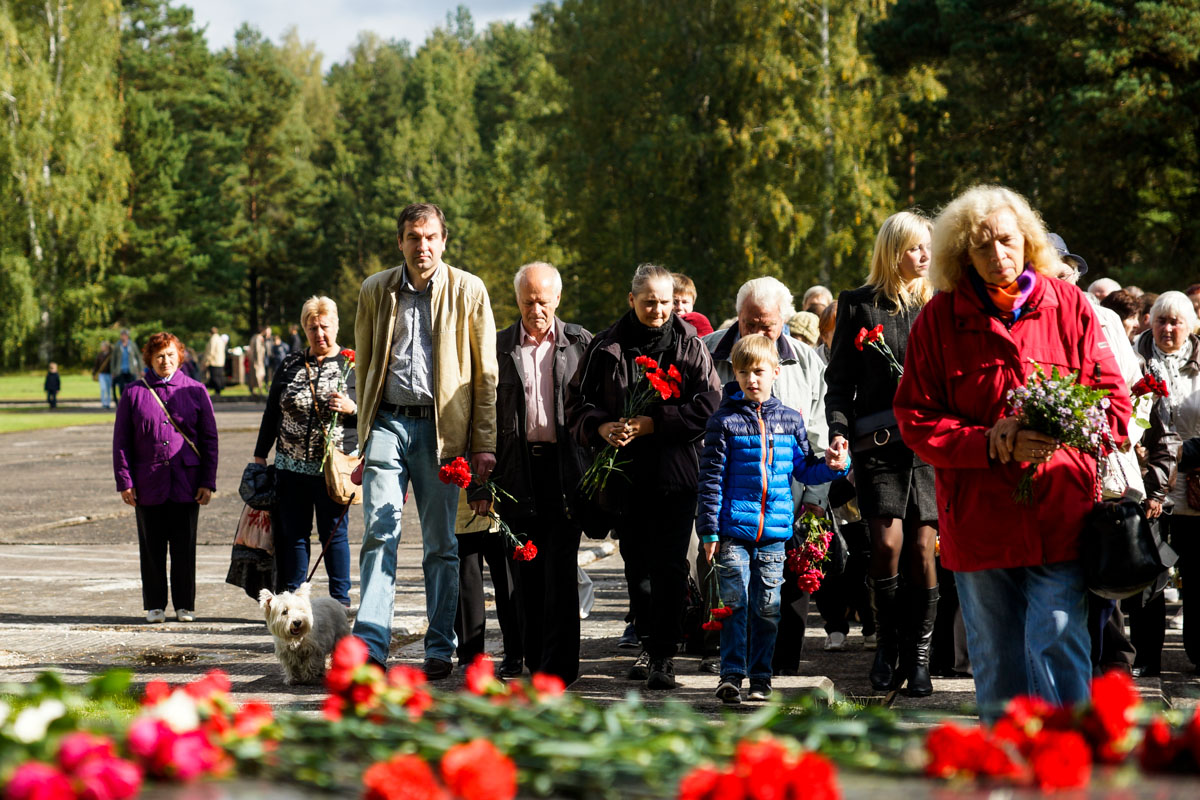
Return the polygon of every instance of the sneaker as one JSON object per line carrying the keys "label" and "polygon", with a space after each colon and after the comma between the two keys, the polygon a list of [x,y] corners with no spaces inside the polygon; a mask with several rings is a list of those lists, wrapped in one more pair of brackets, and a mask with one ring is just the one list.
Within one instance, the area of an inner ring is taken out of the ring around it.
{"label": "sneaker", "polygon": [[176,617],[178,621],[187,623],[194,622],[195,620],[194,612],[187,609],[176,609]]}
{"label": "sneaker", "polygon": [[1169,604],[1175,604],[1179,602],[1180,596],[1178,588],[1172,586],[1168,586],[1163,591],[1164,601]]}
{"label": "sneaker", "polygon": [[667,658],[651,659],[649,669],[649,674],[646,684],[646,689],[657,690],[669,690],[677,687],[673,659]]}
{"label": "sneaker", "polygon": [[824,651],[844,651],[846,644],[846,635],[840,632],[834,632],[827,635],[824,646]]}
{"label": "sneaker", "polygon": [[875,633],[863,635],[863,641],[864,649],[873,650],[877,648],[877,638]]}
{"label": "sneaker", "polygon": [[627,680],[636,681],[643,681],[648,679],[650,670],[650,658],[648,653],[643,650],[629,669],[626,675]]}
{"label": "sneaker", "polygon": [[699,672],[709,674],[720,675],[720,660],[719,656],[704,656],[700,662],[698,669]]}
{"label": "sneaker", "polygon": [[1184,619],[1182,610],[1169,620],[1168,623],[1169,628],[1173,630],[1183,630],[1184,624]]}
{"label": "sneaker", "polygon": [[752,680],[749,687],[748,699],[752,701],[765,701],[772,695],[773,691],[769,682],[758,680]]}
{"label": "sneaker", "polygon": [[164,623],[166,618],[164,609],[154,609],[146,611],[146,621],[149,623]]}
{"label": "sneaker", "polygon": [[741,703],[740,686],[740,679],[733,677],[727,677],[722,679],[715,693],[716,697],[722,701],[725,705],[738,705]]}
{"label": "sneaker", "polygon": [[618,640],[617,647],[624,649],[631,649],[640,647],[640,642],[637,635],[634,623],[629,623],[626,627],[624,632]]}

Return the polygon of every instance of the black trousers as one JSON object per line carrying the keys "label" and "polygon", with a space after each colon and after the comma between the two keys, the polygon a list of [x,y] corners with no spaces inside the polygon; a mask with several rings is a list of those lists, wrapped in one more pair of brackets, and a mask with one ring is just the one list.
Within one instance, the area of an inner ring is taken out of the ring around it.
{"label": "black trousers", "polygon": [[166,609],[168,595],[167,560],[170,555],[170,591],[174,609],[195,610],[196,541],[199,503],[167,503],[155,505],[137,505],[135,511],[138,532],[143,601],[145,610]]}
{"label": "black trousers", "polygon": [[[1184,625],[1183,634],[1185,653],[1193,666],[1200,667],[1200,516],[1175,514],[1168,517],[1169,543],[1178,555],[1177,567],[1183,579],[1183,586],[1181,590]],[[1196,571],[1197,575],[1191,575],[1192,570]]]}
{"label": "black trousers", "polygon": [[485,651],[485,636],[486,616],[484,591],[483,564],[487,563],[494,589],[497,617],[501,631],[506,661],[519,661],[523,658],[519,614],[510,568],[510,562],[501,533],[485,531],[458,535],[460,570],[459,604],[454,627],[458,639],[457,652],[460,664],[469,665],[477,656]]}
{"label": "black trousers", "polygon": [[224,367],[210,367],[207,368],[207,375],[208,379],[207,384],[219,396],[225,385],[225,372]]}
{"label": "black trousers", "polygon": [[693,491],[655,495],[629,512],[629,516],[616,525],[637,634],[651,658],[673,658],[683,637],[682,621],[687,599],[688,549],[696,508],[697,496]]}
{"label": "black trousers", "polygon": [[874,633],[874,618],[865,581],[870,557],[870,541],[866,521],[859,521],[841,526],[840,530],[849,550],[845,570],[839,575],[827,575],[818,591],[813,594],[813,599],[825,622],[824,627],[827,634],[839,632],[845,635],[849,633],[849,621],[856,613],[861,622],[864,635]]}
{"label": "black trousers", "polygon": [[569,685],[579,678],[580,629],[577,559],[581,530],[567,519],[563,506],[557,458],[553,448],[547,448],[543,455],[530,455],[530,468],[534,491],[534,516],[509,520],[514,532],[527,537],[537,546],[537,556],[531,561],[511,562],[521,620],[522,639],[525,663],[531,671],[556,675]]}

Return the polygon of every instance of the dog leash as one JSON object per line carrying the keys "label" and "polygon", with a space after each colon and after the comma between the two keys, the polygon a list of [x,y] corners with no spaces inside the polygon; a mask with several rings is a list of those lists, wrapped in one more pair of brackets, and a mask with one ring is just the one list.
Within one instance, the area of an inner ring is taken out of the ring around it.
{"label": "dog leash", "polygon": [[[339,528],[346,517],[355,499],[356,493],[351,493],[345,509],[333,529]],[[324,555],[325,546],[323,545],[320,553],[305,581],[306,583],[311,581]]]}

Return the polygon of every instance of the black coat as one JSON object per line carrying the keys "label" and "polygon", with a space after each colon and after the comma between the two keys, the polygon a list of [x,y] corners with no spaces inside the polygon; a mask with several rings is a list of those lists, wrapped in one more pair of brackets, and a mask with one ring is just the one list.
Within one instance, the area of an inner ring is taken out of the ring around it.
{"label": "black coat", "polygon": [[[652,502],[651,492],[697,492],[700,443],[708,420],[720,402],[721,384],[707,348],[695,334],[695,329],[672,314],[669,323],[675,328],[670,351],[651,353],[663,369],[675,365],[683,377],[681,397],[652,402],[644,413],[653,420],[654,434],[636,439],[623,449],[622,455],[630,460],[626,473],[627,481],[615,476],[608,486],[632,489],[644,502]],[[589,346],[579,370],[571,381],[567,398],[567,422],[578,443],[598,453],[605,445],[598,434],[599,425],[622,418],[631,375],[638,374],[633,366],[634,354],[622,333],[631,313],[597,335]]]}
{"label": "black coat", "polygon": [[825,376],[827,385],[826,410],[830,439],[840,434],[850,443],[860,510],[864,518],[881,517],[905,518],[935,521],[937,517],[933,470],[900,441],[866,451],[855,451],[854,420],[878,412],[891,409],[898,384],[883,355],[869,345],[858,351],[855,342],[860,330],[883,325],[883,339],[901,364],[905,361],[909,331],[919,312],[919,308],[895,310],[895,306],[869,285],[841,293],[838,300],[836,325]]}
{"label": "black coat", "polygon": [[554,350],[553,383],[555,396],[554,411],[562,507],[558,509],[535,509],[526,437],[525,379],[520,353],[523,329],[520,321],[498,332],[496,352],[499,367],[497,389],[497,461],[490,479],[516,499],[515,503],[502,498],[498,506],[505,517],[527,517],[537,513],[570,514],[571,499],[586,467],[585,454],[572,435],[566,424],[565,400],[568,383],[575,374],[593,335],[577,324],[567,324],[556,318],[554,324]]}

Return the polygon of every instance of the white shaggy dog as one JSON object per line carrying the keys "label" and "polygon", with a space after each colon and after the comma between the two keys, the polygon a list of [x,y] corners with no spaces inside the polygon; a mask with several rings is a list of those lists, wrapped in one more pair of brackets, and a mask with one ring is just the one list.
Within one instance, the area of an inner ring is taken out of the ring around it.
{"label": "white shaggy dog", "polygon": [[351,634],[345,606],[331,597],[310,598],[311,586],[306,581],[294,592],[285,592],[276,595],[264,588],[259,595],[260,605],[263,609],[267,625],[274,638],[275,652],[283,671],[285,684],[309,683],[319,681],[325,673],[326,659],[340,639]]}

